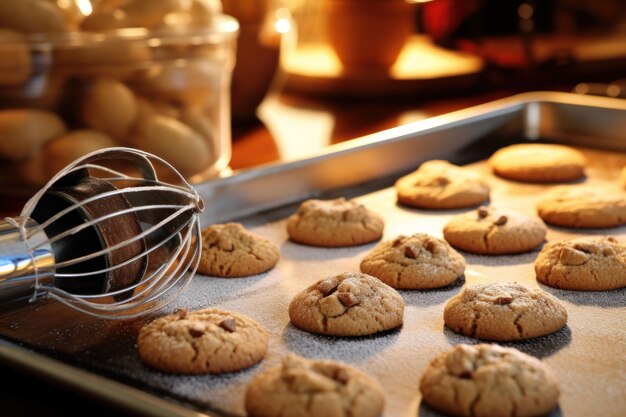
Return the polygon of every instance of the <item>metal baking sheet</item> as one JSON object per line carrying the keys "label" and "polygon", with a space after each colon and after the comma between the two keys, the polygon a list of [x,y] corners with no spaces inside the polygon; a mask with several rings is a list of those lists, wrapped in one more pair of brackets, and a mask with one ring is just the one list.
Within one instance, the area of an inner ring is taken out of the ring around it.
{"label": "metal baking sheet", "polygon": [[[162,416],[242,415],[244,387],[251,376],[277,363],[286,352],[347,361],[377,378],[385,388],[387,403],[384,416],[432,416],[438,414],[421,404],[418,386],[421,375],[431,357],[459,342],[476,343],[473,339],[456,335],[443,327],[442,311],[446,301],[465,285],[480,282],[513,281],[536,287],[532,264],[537,252],[515,256],[487,257],[465,254],[468,266],[463,281],[442,290],[400,292],[406,301],[405,324],[400,330],[376,336],[353,339],[322,337],[302,332],[288,323],[287,308],[291,296],[317,279],[340,272],[358,270],[359,261],[375,244],[353,248],[327,249],[300,246],[287,240],[284,219],[296,209],[298,200],[316,195],[356,197],[386,218],[385,239],[420,231],[439,236],[446,220],[462,211],[431,212],[397,207],[393,190],[386,187],[399,175],[416,167],[422,161],[437,157],[470,164],[468,168],[484,173],[492,184],[492,204],[533,214],[534,203],[547,186],[515,184],[491,176],[482,160],[496,148],[509,143],[540,139],[611,149],[584,149],[590,163],[587,182],[599,184],[614,181],[626,161],[626,138],[626,104],[620,101],[547,93],[514,97],[356,140],[354,146],[341,145],[324,154],[306,160],[260,168],[198,186],[209,207],[203,218],[204,224],[235,219],[279,245],[282,259],[273,271],[256,277],[230,280],[197,276],[184,295],[160,315],[182,307],[194,309],[213,305],[246,314],[259,320],[271,334],[268,355],[261,364],[242,372],[221,376],[173,376],[159,373],[143,365],[135,352],[136,331],[150,318],[126,321],[105,321],[83,316],[51,301],[0,313],[0,358],[11,365],[23,367],[73,387],[146,414]],[[570,313],[567,327],[552,335],[510,345],[545,360],[561,381],[562,397],[553,415],[580,416],[622,416],[626,407],[626,290],[591,292],[562,291],[540,286],[562,300]],[[610,234],[626,240],[626,226],[615,229],[580,231],[550,228],[548,241],[585,234]]]}

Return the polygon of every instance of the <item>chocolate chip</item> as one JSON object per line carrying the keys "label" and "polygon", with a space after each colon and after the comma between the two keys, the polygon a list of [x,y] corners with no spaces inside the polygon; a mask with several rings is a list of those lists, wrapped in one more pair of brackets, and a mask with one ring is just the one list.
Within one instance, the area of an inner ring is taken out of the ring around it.
{"label": "chocolate chip", "polygon": [[404,255],[405,257],[413,259],[416,259],[418,255],[418,251],[411,246],[406,246],[405,248]]}
{"label": "chocolate chip", "polygon": [[494,303],[500,305],[504,305],[509,304],[513,302],[513,297],[509,296],[499,296],[501,297],[497,297],[494,301]]}
{"label": "chocolate chip", "polygon": [[425,249],[431,253],[431,254],[435,254],[439,252],[440,250],[440,248],[439,243],[433,240],[427,240],[425,244]]}
{"label": "chocolate chip", "polygon": [[344,369],[340,368],[336,368],[332,376],[333,379],[345,385],[349,380],[349,376],[348,372]]}
{"label": "chocolate chip", "polygon": [[488,216],[489,212],[488,208],[485,206],[480,206],[477,211],[479,219],[480,218],[485,218]]}
{"label": "chocolate chip", "polygon": [[201,325],[200,326],[197,322],[194,326],[189,328],[189,333],[193,338],[201,337],[205,332]]}
{"label": "chocolate chip", "polygon": [[405,236],[401,235],[397,237],[392,241],[392,247],[396,247],[400,245],[401,245],[405,238]]}
{"label": "chocolate chip", "polygon": [[317,285],[317,289],[321,292],[324,297],[326,297],[334,292],[337,288],[339,284],[339,283],[332,279],[329,279],[322,281]]}
{"label": "chocolate chip", "polygon": [[183,319],[187,317],[188,315],[188,310],[184,309],[179,309],[176,313],[176,314],[178,317],[178,319]]}
{"label": "chocolate chip", "polygon": [[232,318],[228,318],[223,320],[219,323],[219,326],[230,333],[231,333],[235,331],[237,326],[236,321]]}
{"label": "chocolate chip", "polygon": [[602,254],[605,256],[611,256],[615,255],[615,253],[613,249],[609,247],[602,249]]}
{"label": "chocolate chip", "polygon": [[502,215],[493,223],[496,225],[505,225],[507,222],[509,217]]}
{"label": "chocolate chip", "polygon": [[337,295],[337,297],[342,304],[347,307],[351,307],[360,303],[360,300],[354,294],[346,292],[342,292]]}
{"label": "chocolate chip", "polygon": [[434,185],[443,186],[450,184],[450,180],[448,178],[440,176],[434,178]]}

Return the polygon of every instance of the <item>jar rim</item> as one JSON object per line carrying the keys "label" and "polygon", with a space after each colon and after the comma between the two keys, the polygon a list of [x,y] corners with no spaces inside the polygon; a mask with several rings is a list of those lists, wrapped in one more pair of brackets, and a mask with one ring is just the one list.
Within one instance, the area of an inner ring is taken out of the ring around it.
{"label": "jar rim", "polygon": [[108,41],[130,41],[154,43],[161,45],[215,44],[231,40],[237,37],[239,33],[239,22],[234,17],[222,14],[211,17],[211,23],[200,28],[196,27],[178,26],[156,30],[152,30],[140,27],[134,28],[125,28],[106,31],[72,31],[57,33],[41,33],[25,34],[19,33],[19,40],[13,37],[3,39],[0,36],[0,47],[5,47],[17,44],[23,45],[25,43],[33,47],[49,47],[56,48],[85,46]]}

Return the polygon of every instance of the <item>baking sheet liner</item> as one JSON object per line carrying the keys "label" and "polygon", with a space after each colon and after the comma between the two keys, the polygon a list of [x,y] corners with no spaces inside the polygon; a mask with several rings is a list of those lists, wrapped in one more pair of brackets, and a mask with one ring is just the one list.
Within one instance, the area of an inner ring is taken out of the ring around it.
{"label": "baking sheet liner", "polygon": [[[503,343],[540,358],[550,366],[560,381],[562,392],[558,408],[550,416],[623,416],[626,410],[626,290],[587,292],[557,290],[537,283],[532,265],[539,250],[522,255],[489,257],[464,253],[467,264],[465,276],[447,288],[427,291],[400,291],[406,303],[404,323],[401,329],[374,336],[358,338],[338,338],[314,335],[297,329],[289,323],[287,308],[292,296],[318,279],[346,271],[358,271],[360,261],[377,243],[351,248],[330,249],[301,246],[288,240],[284,219],[297,208],[292,206],[243,219],[244,226],[276,243],[282,256],[275,270],[255,277],[232,279],[213,278],[197,275],[181,298],[160,314],[170,313],[179,308],[198,309],[213,306],[245,314],[263,323],[270,335],[268,355],[262,363],[242,372],[219,376],[184,376],[168,375],[152,370],[141,362],[136,352],[135,340],[138,329],[148,318],[119,322],[104,321],[85,317],[55,303],[45,303],[0,315],[0,331],[5,337],[93,372],[119,380],[192,408],[215,414],[244,415],[244,394],[246,384],[253,375],[279,363],[281,357],[290,352],[310,358],[328,358],[347,362],[375,377],[384,388],[386,397],[385,416],[435,416],[439,414],[420,402],[419,379],[433,357],[459,343],[478,343],[475,339],[455,334],[443,326],[443,309],[448,299],[461,291],[463,285],[496,282],[516,282],[532,287],[539,287],[559,298],[566,306],[569,316],[567,326],[554,334],[523,342]],[[443,226],[453,216],[467,210],[427,211],[397,206],[394,189],[389,188],[358,197],[366,206],[384,216],[386,223],[383,240],[419,232],[441,237]],[[492,176],[484,161],[467,167],[485,175],[492,187],[491,205],[534,215],[536,200],[551,186],[514,183]],[[626,155],[593,150],[584,150],[589,162],[587,184],[616,184],[621,168],[626,165]],[[549,227],[547,241],[587,235],[611,235],[626,241],[626,227],[601,230],[577,230]]]}

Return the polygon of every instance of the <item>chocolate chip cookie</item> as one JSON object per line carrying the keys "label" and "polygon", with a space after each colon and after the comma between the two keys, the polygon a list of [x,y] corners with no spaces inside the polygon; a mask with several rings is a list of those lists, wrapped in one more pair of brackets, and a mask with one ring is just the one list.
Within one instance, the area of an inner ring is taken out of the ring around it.
{"label": "chocolate chip cookie", "polygon": [[469,345],[460,344],[435,358],[427,368],[420,382],[420,389],[424,401],[433,407],[450,415],[469,417],[529,417],[545,415],[556,407],[560,393],[558,382],[548,367],[539,360],[514,349],[487,344]]}
{"label": "chocolate chip cookie", "polygon": [[281,365],[261,373],[252,379],[247,388],[245,396],[245,407],[249,417],[285,417],[289,416],[308,417],[343,417],[348,416],[371,417],[379,417],[382,413],[384,405],[384,396],[381,388],[377,382],[362,372],[343,363],[327,360],[309,360],[291,355],[284,358]]}
{"label": "chocolate chip cookie", "polygon": [[548,224],[565,227],[578,228],[607,228],[626,224],[626,192],[617,187],[603,186],[561,186],[548,191],[537,204],[537,210],[540,217]]}
{"label": "chocolate chip cookie", "polygon": [[473,285],[465,287],[462,292],[449,300],[444,310],[444,323],[455,332],[479,339],[498,341],[511,341],[528,339],[552,333],[562,328],[567,323],[567,312],[558,299],[551,295],[539,289],[529,289],[521,285],[510,283],[498,283],[494,284]]}
{"label": "chocolate chip cookie", "polygon": [[213,308],[189,312],[183,309],[174,314],[156,319],[141,329],[138,336],[137,347],[140,358],[148,365],[163,372],[179,374],[201,374],[210,373],[214,374],[238,371],[250,367],[263,359],[266,353],[268,344],[268,335],[260,324],[246,316]]}
{"label": "chocolate chip cookie", "polygon": [[453,247],[475,254],[493,255],[514,254],[531,251],[541,245],[544,240],[547,230],[545,225],[539,218],[528,216],[524,214],[508,210],[502,210],[483,206],[476,210],[454,217],[444,228],[444,237]]}
{"label": "chocolate chip cookie", "polygon": [[400,236],[393,240],[380,243],[361,261],[360,268],[362,272],[376,277],[393,288],[402,289],[426,289],[442,287],[450,284],[463,274],[465,267],[465,259],[445,241],[419,232],[409,237]]}
{"label": "chocolate chip cookie", "polygon": [[490,187],[478,175],[445,161],[439,160],[433,160],[424,163],[414,172],[399,179],[395,185],[398,202],[404,205],[428,209],[449,209],[471,207],[483,203],[489,199]]}
{"label": "chocolate chip cookie", "polygon": [[378,279],[369,275],[360,273],[344,273],[320,280],[294,296],[289,306],[289,316],[292,323],[300,329],[314,333],[339,336],[364,336],[396,328],[402,325],[404,310],[404,301],[398,292]]}
{"label": "chocolate chip cookie", "polygon": [[384,225],[383,218],[372,212],[362,205],[352,200],[346,200],[342,198],[331,200],[308,200],[303,202],[296,213],[287,219],[287,229],[290,239],[295,242],[307,245],[325,247],[334,247],[357,246],[379,240],[382,236]]}
{"label": "chocolate chip cookie", "polygon": [[214,224],[202,231],[202,249],[198,272],[207,275],[221,277],[245,277],[260,274],[273,268],[279,260],[280,253],[276,246],[268,240],[248,231],[239,223]]}
{"label": "chocolate chip cookie", "polygon": [[548,243],[539,254],[534,264],[536,275],[538,280],[552,287],[571,290],[595,291],[610,290],[626,287],[626,245],[611,237],[585,237],[566,241]]}
{"label": "chocolate chip cookie", "polygon": [[501,177],[517,181],[528,182],[563,182],[576,180],[584,176],[584,170],[586,162],[584,156],[576,150],[567,146],[550,144],[517,144],[500,149],[489,158],[488,162],[495,174]]}

